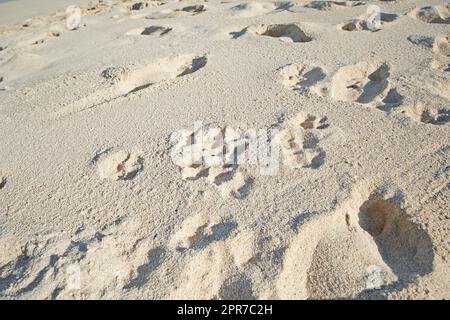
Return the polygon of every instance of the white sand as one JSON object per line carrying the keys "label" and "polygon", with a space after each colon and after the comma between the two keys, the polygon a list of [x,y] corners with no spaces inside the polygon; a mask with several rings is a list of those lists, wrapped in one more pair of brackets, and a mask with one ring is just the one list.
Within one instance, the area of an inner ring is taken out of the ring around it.
{"label": "white sand", "polygon": [[[338,2],[296,1],[277,2],[223,1],[145,1],[140,10],[130,10],[137,1],[101,1],[17,0],[0,3],[0,299],[85,299],[100,298],[289,299],[352,298],[375,299],[450,299],[450,124],[450,7],[442,1],[401,0],[393,1]],[[237,129],[278,129],[281,163],[274,175],[249,162],[230,167],[214,163],[217,139],[224,131],[226,147],[249,152]],[[203,151],[213,155],[198,166],[189,158],[172,161],[175,145],[185,151],[197,146],[189,140],[196,121],[218,129],[204,139]],[[83,10],[81,27],[73,31],[66,30],[65,8],[77,3]],[[366,13],[368,5],[378,5],[383,13],[378,31],[373,32]],[[173,132],[187,129],[174,144]]]}

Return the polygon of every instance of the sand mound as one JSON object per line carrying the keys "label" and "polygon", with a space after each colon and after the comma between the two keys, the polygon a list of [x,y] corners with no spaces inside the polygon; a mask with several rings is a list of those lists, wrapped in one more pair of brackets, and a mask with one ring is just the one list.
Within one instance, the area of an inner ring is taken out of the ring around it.
{"label": "sand mound", "polygon": [[411,11],[408,15],[414,18],[423,22],[430,23],[437,23],[450,24],[450,4],[445,5],[437,6],[430,6],[418,7]]}

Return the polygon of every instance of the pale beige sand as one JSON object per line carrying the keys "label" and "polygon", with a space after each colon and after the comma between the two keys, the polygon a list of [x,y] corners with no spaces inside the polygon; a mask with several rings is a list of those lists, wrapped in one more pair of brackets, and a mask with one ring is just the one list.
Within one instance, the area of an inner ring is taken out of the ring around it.
{"label": "pale beige sand", "polygon": [[[131,10],[137,1],[94,1],[19,0],[0,3],[0,299],[187,298],[200,299],[323,299],[450,299],[450,56],[450,11],[443,1],[264,1],[147,1]],[[248,152],[236,129],[279,129],[280,162],[279,173],[269,176],[249,162],[230,167],[215,163],[213,157],[199,166],[184,157],[174,164],[172,133],[186,128],[177,145],[182,148],[192,147],[191,137],[196,120],[215,130],[205,139],[204,152],[216,153],[218,137],[225,132],[225,145]],[[65,26],[65,6],[77,3],[83,10],[81,28],[69,32]],[[379,31],[371,32],[366,13],[368,5],[378,5],[383,13]]]}

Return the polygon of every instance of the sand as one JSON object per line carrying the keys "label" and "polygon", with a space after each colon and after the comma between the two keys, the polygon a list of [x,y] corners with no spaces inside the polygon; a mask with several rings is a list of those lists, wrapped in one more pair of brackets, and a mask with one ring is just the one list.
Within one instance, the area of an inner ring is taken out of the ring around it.
{"label": "sand", "polygon": [[[0,299],[450,299],[450,5],[442,1],[401,0],[391,1],[168,1],[101,1],[13,0],[0,3]],[[70,4],[81,7],[81,24],[74,17],[66,24],[66,9]]]}

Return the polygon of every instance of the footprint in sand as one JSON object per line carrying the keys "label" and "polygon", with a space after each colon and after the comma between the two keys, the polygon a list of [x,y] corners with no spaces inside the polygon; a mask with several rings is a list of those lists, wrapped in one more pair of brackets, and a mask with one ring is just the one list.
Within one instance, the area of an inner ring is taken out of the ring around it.
{"label": "footprint in sand", "polygon": [[238,32],[231,32],[230,35],[235,39],[240,37],[246,34],[250,34],[260,36],[265,36],[269,37],[278,38],[284,41],[289,42],[299,43],[304,42],[308,42],[312,40],[298,25],[291,23],[293,24],[276,24],[272,25],[264,24],[251,26],[247,27],[242,30]]}
{"label": "footprint in sand", "polygon": [[288,121],[285,127],[279,134],[279,141],[283,157],[284,163],[291,168],[318,168],[323,164],[325,157],[325,152],[319,145],[319,140],[314,131],[324,129],[329,126],[328,121],[326,117],[319,117],[308,114],[299,113],[293,118]]}
{"label": "footprint in sand", "polygon": [[444,125],[450,122],[450,109],[443,106],[440,107],[432,104],[427,106],[425,103],[419,102],[413,106],[407,107],[403,112],[415,121],[427,124],[440,125]]}
{"label": "footprint in sand", "polygon": [[339,69],[332,77],[329,92],[330,96],[336,100],[345,101],[349,102],[354,101],[362,104],[366,104],[383,100],[390,89],[388,80],[390,73],[390,66],[385,63],[380,64],[368,62],[361,62],[354,65],[345,66]]}
{"label": "footprint in sand", "polygon": [[209,183],[217,188],[223,197],[245,198],[249,193],[253,182],[252,177],[248,176],[245,171],[241,169],[239,165],[246,152],[247,146],[246,138],[242,136],[240,131],[228,128],[216,128],[204,126],[194,131],[174,132],[170,138],[174,145],[171,151],[172,158],[181,170],[182,179],[187,180],[196,180],[200,178],[206,178]]}
{"label": "footprint in sand", "polygon": [[427,23],[450,24],[450,4],[446,4],[437,6],[429,6],[419,7],[412,10],[408,15],[413,18],[421,21]]}
{"label": "footprint in sand", "polygon": [[172,31],[172,28],[168,27],[158,26],[148,26],[150,27],[143,28],[139,28],[133,29],[127,32],[126,35],[147,35],[160,36],[160,37],[165,35]]}
{"label": "footprint in sand", "polygon": [[433,52],[447,56],[450,56],[450,34],[446,35],[442,35],[436,37],[433,44]]}
{"label": "footprint in sand", "polygon": [[135,177],[138,172],[142,170],[143,166],[143,161],[139,156],[129,152],[122,150],[107,156],[102,160],[98,161],[97,170],[99,175],[101,179],[118,180],[129,180]]}
{"label": "footprint in sand", "polygon": [[397,19],[398,15],[389,13],[380,12],[380,19],[379,23],[372,20],[374,16],[367,14],[361,16],[357,18],[348,20],[338,25],[337,27],[339,30],[350,31],[377,31],[383,28],[386,23],[390,23]]}
{"label": "footprint in sand", "polygon": [[238,230],[236,222],[219,219],[212,219],[210,214],[202,213],[187,218],[178,232],[172,237],[171,242],[172,249],[191,249],[195,252],[187,266],[180,276],[181,285],[172,293],[171,298],[214,299],[254,299],[252,284],[242,271],[245,267],[252,263],[262,252],[261,239],[257,232],[249,230]]}
{"label": "footprint in sand", "polygon": [[59,116],[78,112],[95,107],[121,97],[127,96],[147,88],[158,83],[163,82],[194,73],[205,66],[207,62],[206,56],[184,55],[173,58],[168,58],[162,59],[154,63],[132,68],[134,69],[120,75],[118,80],[107,88],[99,90],[93,94],[77,101],[55,112],[54,116]]}
{"label": "footprint in sand", "polygon": [[279,71],[282,81],[283,85],[289,89],[294,90],[298,90],[304,92],[320,92],[321,90],[318,85],[319,82],[326,78],[325,72],[319,67],[313,67],[303,64],[290,64],[280,68]]}
{"label": "footprint in sand", "polygon": [[419,276],[423,276],[432,271],[434,258],[431,239],[421,227],[408,219],[408,215],[391,199],[386,199],[380,193],[356,190],[350,199],[338,207],[337,211],[321,216],[314,216],[302,225],[298,234],[287,250],[277,286],[279,297],[283,299],[322,299],[378,297],[383,293],[383,289],[401,289]]}
{"label": "footprint in sand", "polygon": [[231,8],[232,13],[235,17],[244,18],[252,17],[266,14],[270,13],[274,13],[288,10],[295,5],[291,2],[285,1],[283,2],[251,2],[239,4],[232,7]]}
{"label": "footprint in sand", "polygon": [[313,1],[305,5],[306,8],[311,8],[319,10],[331,10],[341,8],[360,6],[365,4],[365,2],[355,1]]}
{"label": "footprint in sand", "polygon": [[430,63],[430,67],[435,70],[437,70],[445,72],[450,72],[450,65],[449,61],[437,59],[433,59]]}

